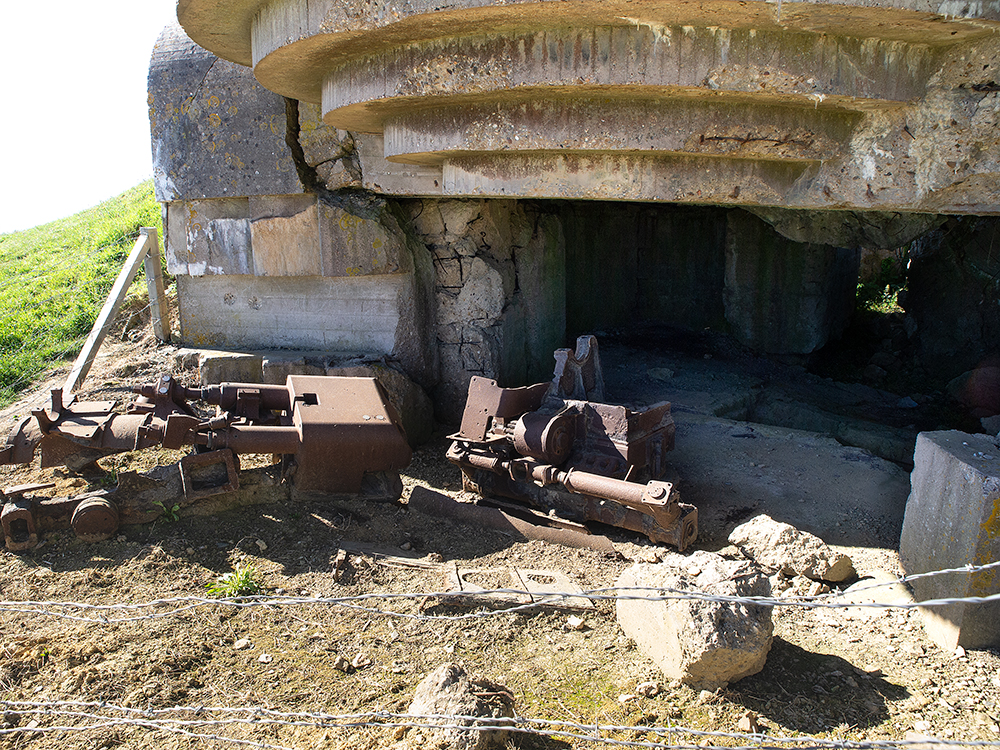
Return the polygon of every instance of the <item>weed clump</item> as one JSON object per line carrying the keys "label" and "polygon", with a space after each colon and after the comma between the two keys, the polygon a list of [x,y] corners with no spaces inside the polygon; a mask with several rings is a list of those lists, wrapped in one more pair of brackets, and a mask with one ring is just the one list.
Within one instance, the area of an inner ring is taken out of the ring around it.
{"label": "weed clump", "polygon": [[252,565],[240,564],[233,570],[220,576],[214,581],[205,585],[210,595],[221,598],[252,596],[261,592],[261,587],[258,577],[258,572]]}

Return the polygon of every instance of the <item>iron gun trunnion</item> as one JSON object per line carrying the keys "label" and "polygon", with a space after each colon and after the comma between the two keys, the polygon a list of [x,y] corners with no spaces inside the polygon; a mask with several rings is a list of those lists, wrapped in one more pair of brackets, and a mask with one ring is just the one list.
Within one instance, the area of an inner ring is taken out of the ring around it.
{"label": "iron gun trunnion", "polygon": [[[258,453],[281,455],[286,476],[298,493],[365,494],[398,499],[403,489],[398,471],[408,465],[412,454],[394,409],[376,379],[357,377],[289,376],[285,385],[228,383],[200,388],[187,388],[165,373],[153,383],[134,388],[138,395],[123,415],[114,411],[115,402],[63,402],[62,391],[53,391],[50,409],[37,410],[17,424],[0,450],[0,465],[30,463],[38,449],[42,468],[64,465],[76,471],[106,455],[157,447],[180,449],[192,445],[196,450],[178,461],[183,498],[188,502],[239,489],[239,454]],[[92,541],[108,538],[117,531],[120,511],[109,492],[90,493],[73,498],[33,500],[26,495],[52,485],[29,485],[4,490],[0,518],[9,549],[26,549],[37,543],[37,531],[71,526],[79,537]],[[214,417],[202,417],[191,407],[192,400],[218,407]]]}
{"label": "iron gun trunnion", "polygon": [[595,521],[645,534],[654,543],[670,543],[683,551],[697,536],[697,508],[679,501],[679,494],[665,476],[664,453],[673,448],[675,429],[668,402],[661,403],[643,412],[581,399],[604,390],[594,337],[581,337],[575,354],[569,349],[556,351],[556,375],[552,383],[542,383],[523,388],[500,388],[495,381],[473,376],[461,427],[447,455],[462,470],[464,488],[484,496],[497,495],[515,500],[537,511],[578,522]]}

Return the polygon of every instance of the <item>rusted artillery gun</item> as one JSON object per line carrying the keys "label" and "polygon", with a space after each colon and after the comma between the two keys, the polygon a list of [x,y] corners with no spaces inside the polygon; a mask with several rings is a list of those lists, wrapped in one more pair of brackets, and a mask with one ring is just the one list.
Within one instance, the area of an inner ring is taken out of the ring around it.
{"label": "rusted artillery gun", "polygon": [[697,509],[681,502],[672,484],[663,480],[666,468],[663,454],[673,448],[675,429],[668,402],[661,403],[643,412],[583,399],[604,392],[595,338],[580,337],[576,350],[557,350],[554,381],[521,388],[500,388],[494,380],[473,377],[461,426],[447,456],[462,469],[464,488],[477,493],[511,498],[535,510],[580,522],[595,521],[643,533],[652,541],[684,549],[697,537]]}
{"label": "rusted artillery gun", "polygon": [[[139,394],[123,415],[114,411],[114,402],[63,402],[62,392],[53,390],[50,409],[37,410],[17,424],[0,450],[0,464],[29,463],[39,450],[42,468],[62,465],[78,470],[107,455],[156,447],[179,449],[192,445],[196,450],[178,462],[184,499],[190,501],[239,489],[238,454],[267,453],[283,456],[283,473],[299,493],[366,494],[398,499],[403,488],[398,471],[408,465],[412,455],[396,413],[380,385],[372,378],[305,376],[289,376],[285,385],[228,383],[200,388],[187,388],[165,373],[154,382],[134,389]],[[80,537],[94,541],[111,536],[118,528],[118,509],[107,492],[57,500],[29,500],[26,493],[47,488],[44,484],[8,489],[0,517],[9,548],[23,549],[33,545],[38,529],[72,527]],[[215,416],[201,417],[190,405],[193,400],[216,406]]]}

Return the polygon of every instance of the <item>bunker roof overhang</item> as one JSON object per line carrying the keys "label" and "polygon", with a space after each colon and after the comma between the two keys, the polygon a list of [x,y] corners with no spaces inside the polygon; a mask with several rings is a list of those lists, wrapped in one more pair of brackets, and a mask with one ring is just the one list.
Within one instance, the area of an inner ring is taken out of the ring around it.
{"label": "bunker roof overhang", "polygon": [[[958,155],[939,153],[925,143],[946,113],[923,105],[931,88],[983,93],[1000,78],[996,30],[1000,29],[1000,0],[781,2],[653,0],[407,0],[178,0],[178,20],[196,42],[224,59],[251,66],[261,84],[278,94],[321,105],[325,122],[340,129],[384,135],[384,158],[391,162],[442,168],[442,194],[671,200],[795,207],[993,213],[1000,211],[995,165],[968,164],[969,175],[958,175],[965,151],[977,155],[990,150],[975,136],[959,136]],[[834,164],[848,159],[855,163],[824,179]],[[957,182],[966,186],[951,198],[940,193]],[[961,180],[947,181],[946,163]]]}

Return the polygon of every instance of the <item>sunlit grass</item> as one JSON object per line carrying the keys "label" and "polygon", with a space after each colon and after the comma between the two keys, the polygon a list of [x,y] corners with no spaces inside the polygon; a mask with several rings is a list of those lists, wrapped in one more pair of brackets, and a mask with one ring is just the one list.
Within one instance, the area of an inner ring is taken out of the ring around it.
{"label": "sunlit grass", "polygon": [[160,205],[155,201],[151,180],[102,203],[69,217],[26,230],[0,235],[0,407],[8,404],[43,371],[61,361],[75,356],[89,331],[142,226],[155,227],[162,234]]}

